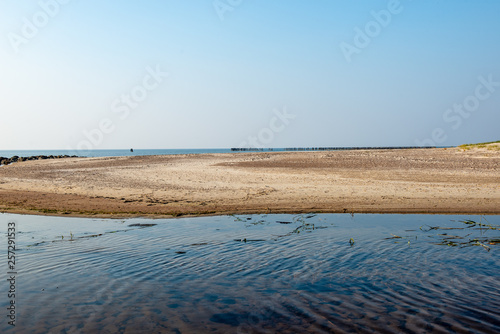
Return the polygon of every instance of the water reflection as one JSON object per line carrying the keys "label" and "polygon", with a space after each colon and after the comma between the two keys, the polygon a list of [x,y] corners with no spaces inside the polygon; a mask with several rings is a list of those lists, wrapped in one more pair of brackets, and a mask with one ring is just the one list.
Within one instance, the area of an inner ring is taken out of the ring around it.
{"label": "water reflection", "polygon": [[[300,332],[445,332],[456,331],[499,332],[500,314],[500,262],[498,256],[499,216],[477,217],[426,215],[311,215],[264,215],[188,218],[169,220],[100,220],[28,216],[0,215],[5,232],[8,221],[16,221],[18,230],[18,316],[17,331],[34,333],[151,332],[182,333],[205,332],[251,333]],[[5,331],[11,330],[4,321],[0,326]],[[0,298],[0,305],[4,310],[7,302]],[[7,249],[6,236],[0,247]]]}

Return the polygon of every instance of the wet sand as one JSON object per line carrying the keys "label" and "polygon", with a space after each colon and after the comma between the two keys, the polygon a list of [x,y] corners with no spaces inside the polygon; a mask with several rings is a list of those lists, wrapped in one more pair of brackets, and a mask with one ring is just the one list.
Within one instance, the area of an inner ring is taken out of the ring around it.
{"label": "wet sand", "polygon": [[0,212],[112,217],[151,216],[160,217],[186,215],[319,212],[376,213],[437,213],[470,214],[500,214],[500,151],[477,148],[466,150],[458,148],[440,149],[379,150],[300,152],[270,152],[161,156],[112,157],[104,158],[74,158],[58,160],[26,161],[0,167]]}

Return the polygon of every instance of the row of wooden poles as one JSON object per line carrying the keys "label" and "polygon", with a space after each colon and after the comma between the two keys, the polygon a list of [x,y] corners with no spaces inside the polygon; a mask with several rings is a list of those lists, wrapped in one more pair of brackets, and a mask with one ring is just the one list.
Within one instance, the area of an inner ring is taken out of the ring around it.
{"label": "row of wooden poles", "polygon": [[275,151],[273,150],[280,151],[327,151],[350,150],[385,150],[408,149],[426,149],[437,148],[434,146],[394,146],[390,147],[301,147],[277,149],[275,148],[231,148],[231,151]]}

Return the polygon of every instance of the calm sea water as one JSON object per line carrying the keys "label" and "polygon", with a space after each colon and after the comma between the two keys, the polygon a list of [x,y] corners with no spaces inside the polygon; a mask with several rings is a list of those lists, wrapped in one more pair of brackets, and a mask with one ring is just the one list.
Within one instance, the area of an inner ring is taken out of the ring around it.
{"label": "calm sea water", "polygon": [[[311,332],[412,333],[500,333],[500,245],[499,216],[397,215],[345,215],[339,214],[223,216],[161,220],[134,219],[114,220],[27,216],[1,214],[0,218],[2,233],[0,247],[5,255],[7,248],[7,224],[14,221],[16,228],[16,332],[23,333],[297,333]],[[7,260],[4,255],[0,277],[1,332],[15,332],[7,323],[8,304]]]}

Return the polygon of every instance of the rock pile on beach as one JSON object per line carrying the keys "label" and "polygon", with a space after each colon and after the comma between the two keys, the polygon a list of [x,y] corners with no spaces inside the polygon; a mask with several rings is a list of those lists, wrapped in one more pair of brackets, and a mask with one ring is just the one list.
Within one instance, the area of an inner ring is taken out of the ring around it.
{"label": "rock pile on beach", "polygon": [[0,165],[7,165],[12,163],[19,162],[34,160],[58,159],[67,158],[76,158],[79,156],[73,155],[74,156],[64,155],[55,155],[57,156],[51,155],[48,156],[44,155],[37,155],[39,156],[34,156],[24,157],[14,156],[10,158],[2,157],[0,157]]}

